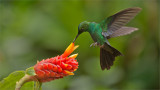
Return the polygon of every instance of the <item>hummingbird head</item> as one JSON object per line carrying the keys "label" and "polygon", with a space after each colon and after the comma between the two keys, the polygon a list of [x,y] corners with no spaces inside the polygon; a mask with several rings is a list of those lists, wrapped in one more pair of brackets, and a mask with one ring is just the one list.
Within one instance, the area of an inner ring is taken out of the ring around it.
{"label": "hummingbird head", "polygon": [[75,41],[81,33],[88,31],[89,26],[89,22],[85,21],[83,22],[81,22],[78,27],[78,33],[76,37],[73,42],[75,42]]}
{"label": "hummingbird head", "polygon": [[82,34],[80,33],[87,31],[89,27],[89,22],[85,21],[83,22],[81,22],[78,27],[78,34]]}

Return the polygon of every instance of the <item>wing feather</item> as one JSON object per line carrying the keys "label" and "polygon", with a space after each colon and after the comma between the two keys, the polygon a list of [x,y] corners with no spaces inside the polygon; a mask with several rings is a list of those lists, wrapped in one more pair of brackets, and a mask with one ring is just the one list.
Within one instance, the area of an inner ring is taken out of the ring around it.
{"label": "wing feather", "polygon": [[117,30],[123,26],[124,26],[131,20],[140,12],[141,8],[133,7],[135,8],[129,8],[119,12],[119,13],[116,14],[108,18],[112,18],[111,22],[108,24],[108,31],[113,32]]}
{"label": "wing feather", "polygon": [[120,36],[126,35],[138,30],[138,28],[130,27],[121,27],[121,28],[117,30],[107,37],[107,39]]}
{"label": "wing feather", "polygon": [[129,8],[121,11],[117,13],[116,14],[111,16],[104,20],[100,23],[103,29],[103,34],[106,38],[107,37],[113,34],[115,31],[120,30],[120,28],[124,26],[138,14],[141,10],[141,8],[135,7],[131,8]]}

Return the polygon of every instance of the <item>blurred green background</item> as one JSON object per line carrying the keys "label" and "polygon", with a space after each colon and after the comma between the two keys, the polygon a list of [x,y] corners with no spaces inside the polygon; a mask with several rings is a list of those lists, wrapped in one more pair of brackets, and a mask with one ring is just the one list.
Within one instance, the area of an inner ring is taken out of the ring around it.
{"label": "blurred green background", "polygon": [[124,90],[137,89],[135,90],[158,89],[159,87],[159,70],[158,66],[159,62],[158,58],[159,54],[158,37],[158,7],[159,3],[158,0],[21,0],[0,0],[0,80],[8,76],[12,72],[18,70],[24,70],[28,67],[32,66],[36,64],[37,60],[40,60],[56,56],[62,54],[65,49],[73,40],[77,33],[79,23],[86,20],[92,22],[99,22],[109,16],[114,14],[119,11],[131,7],[141,7],[142,10],[127,26],[137,27],[139,30],[129,35],[110,39],[109,41],[111,45],[120,51],[125,55],[115,59],[114,65],[110,70],[106,70],[102,71],[100,67],[99,56],[99,47],[89,47],[93,41],[88,33],[84,33],[77,39],[76,44],[81,46],[73,53],[79,53],[77,58],[79,63],[79,69],[76,71],[74,76],[69,76],[61,79],[46,83],[42,85],[43,90],[109,90],[120,89]]}

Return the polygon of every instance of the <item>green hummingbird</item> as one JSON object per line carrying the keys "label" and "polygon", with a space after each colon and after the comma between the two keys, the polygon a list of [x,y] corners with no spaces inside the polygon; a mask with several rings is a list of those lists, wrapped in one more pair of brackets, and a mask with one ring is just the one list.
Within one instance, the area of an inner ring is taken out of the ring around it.
{"label": "green hummingbird", "polygon": [[99,23],[93,22],[89,22],[85,21],[80,23],[78,27],[78,33],[74,40],[73,39],[73,43],[81,33],[85,32],[89,32],[94,42],[89,46],[99,46],[100,48],[100,62],[101,68],[102,70],[106,69],[109,70],[111,66],[112,66],[115,59],[115,57],[123,55],[122,54],[122,53],[111,46],[109,42],[108,43],[108,39],[115,37],[129,34],[134,31],[138,30],[138,28],[130,27],[126,27],[125,25],[138,14],[141,10],[141,8],[137,7],[131,7],[133,8],[128,8],[121,11],[105,19]]}

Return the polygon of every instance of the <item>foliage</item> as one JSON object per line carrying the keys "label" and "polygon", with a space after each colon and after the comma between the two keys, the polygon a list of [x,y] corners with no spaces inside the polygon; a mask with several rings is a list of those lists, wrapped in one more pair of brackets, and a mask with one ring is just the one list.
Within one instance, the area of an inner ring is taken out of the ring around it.
{"label": "foliage", "polygon": [[[20,80],[25,74],[25,71],[16,71],[12,73],[8,76],[8,77],[3,79],[0,83],[0,90],[14,90],[15,88],[16,82]],[[23,90],[33,90],[34,83],[33,82],[29,82],[25,84],[24,84],[22,88],[20,89]]]}

